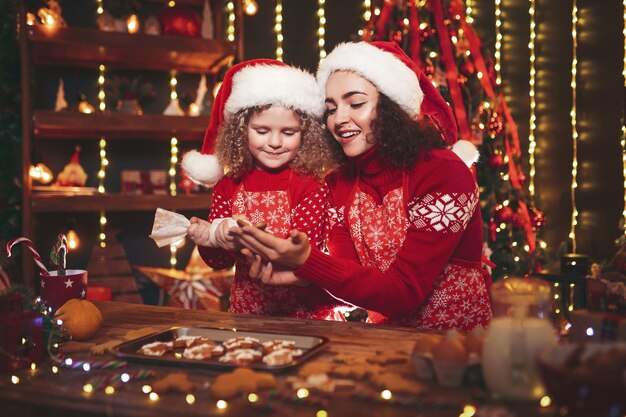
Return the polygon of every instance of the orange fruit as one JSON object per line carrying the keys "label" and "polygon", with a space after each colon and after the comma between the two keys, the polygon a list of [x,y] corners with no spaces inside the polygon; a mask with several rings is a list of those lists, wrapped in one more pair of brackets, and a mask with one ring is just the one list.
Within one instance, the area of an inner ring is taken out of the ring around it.
{"label": "orange fruit", "polygon": [[69,333],[74,340],[83,340],[88,339],[95,335],[102,323],[102,315],[98,308],[92,303],[86,300],[70,299],[57,310],[55,317],[63,322],[62,325]]}

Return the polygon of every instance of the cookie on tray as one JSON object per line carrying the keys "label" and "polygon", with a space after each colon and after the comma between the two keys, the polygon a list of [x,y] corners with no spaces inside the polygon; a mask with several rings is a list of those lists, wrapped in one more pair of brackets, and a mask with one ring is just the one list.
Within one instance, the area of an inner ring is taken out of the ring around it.
{"label": "cookie on tray", "polygon": [[223,352],[223,348],[219,347],[221,349],[216,349],[217,347],[213,344],[206,343],[189,347],[184,350],[182,356],[185,358],[195,360],[204,360],[209,359],[220,356]]}
{"label": "cookie on tray", "polygon": [[263,356],[262,361],[269,366],[273,366],[286,365],[292,362],[294,357],[292,349],[277,349]]}
{"label": "cookie on tray", "polygon": [[227,351],[231,351],[241,349],[255,349],[260,346],[260,342],[258,339],[251,337],[237,337],[226,340],[222,344]]}
{"label": "cookie on tray", "polygon": [[154,341],[156,342],[149,343],[142,346],[137,350],[137,354],[138,353],[149,356],[163,356],[167,352],[172,351],[172,345],[170,342],[166,342]]}
{"label": "cookie on tray", "polygon": [[246,366],[258,361],[262,358],[262,354],[260,351],[253,349],[239,349],[227,351],[223,356],[222,355],[219,359],[220,362],[235,364],[241,366]]}
{"label": "cookie on tray", "polygon": [[283,349],[295,349],[295,342],[287,340],[274,340],[272,341],[267,341],[262,343],[263,353],[268,354],[276,350]]}

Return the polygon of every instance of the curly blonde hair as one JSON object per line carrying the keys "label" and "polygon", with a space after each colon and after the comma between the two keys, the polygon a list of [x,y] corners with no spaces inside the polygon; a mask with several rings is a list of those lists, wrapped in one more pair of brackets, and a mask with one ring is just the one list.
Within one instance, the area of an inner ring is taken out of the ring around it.
{"label": "curly blonde hair", "polygon": [[[254,162],[248,146],[247,128],[251,117],[270,108],[273,105],[266,105],[243,109],[225,119],[218,132],[215,147],[215,154],[230,176],[239,179],[246,173],[254,168]],[[298,174],[309,175],[320,179],[331,169],[337,165],[336,155],[327,139],[323,125],[314,117],[301,111],[292,109],[299,119],[301,126],[301,145],[295,157],[289,164]]]}

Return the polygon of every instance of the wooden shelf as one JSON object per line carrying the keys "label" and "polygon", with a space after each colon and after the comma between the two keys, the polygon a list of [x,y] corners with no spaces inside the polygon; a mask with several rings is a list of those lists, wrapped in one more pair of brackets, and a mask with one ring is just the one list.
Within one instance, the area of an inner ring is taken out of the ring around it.
{"label": "wooden shelf", "polygon": [[166,195],[133,195],[111,194],[97,194],[88,196],[80,195],[75,196],[43,195],[33,194],[31,200],[32,211],[40,213],[51,212],[93,212],[102,210],[109,211],[152,211],[158,207],[170,210],[207,210],[211,207],[212,199],[212,193],[170,196]]}
{"label": "wooden shelf", "polygon": [[192,73],[215,73],[229,60],[233,58],[233,47],[232,43],[222,41],[162,35],[156,36],[141,34],[130,35],[126,33],[106,32],[95,29],[69,27],[65,28],[56,28],[40,25],[28,26],[28,38],[32,44],[34,64],[43,64],[97,68],[101,64],[114,68],[169,71],[174,70]]}
{"label": "wooden shelf", "polygon": [[102,137],[108,139],[168,140],[173,136],[180,140],[196,141],[201,144],[211,116],[200,116],[196,117],[184,116],[167,116],[155,114],[145,114],[140,116],[118,113],[101,113],[85,114],[73,112],[35,111],[33,118],[33,130],[35,138],[46,139],[98,139]]}

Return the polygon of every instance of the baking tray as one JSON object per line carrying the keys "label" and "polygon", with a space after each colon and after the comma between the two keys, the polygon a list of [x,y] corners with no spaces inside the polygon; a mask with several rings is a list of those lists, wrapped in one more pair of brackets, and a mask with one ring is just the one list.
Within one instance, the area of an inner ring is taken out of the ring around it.
{"label": "baking tray", "polygon": [[167,342],[182,336],[199,336],[207,338],[219,343],[235,337],[254,337],[262,343],[267,341],[278,340],[287,340],[295,342],[295,349],[301,349],[303,354],[294,358],[291,363],[279,365],[268,365],[262,362],[253,363],[246,366],[253,369],[271,372],[282,372],[299,365],[327,347],[328,339],[321,336],[284,334],[280,333],[272,333],[232,329],[205,327],[174,327],[165,331],[153,334],[120,344],[115,350],[115,356],[128,360],[150,363],[154,365],[181,366],[187,366],[200,367],[217,370],[226,370],[239,367],[242,365],[220,362],[216,359],[194,360],[176,356],[173,352],[169,352],[162,356],[150,356],[137,353],[137,350],[146,344],[158,341]]}

